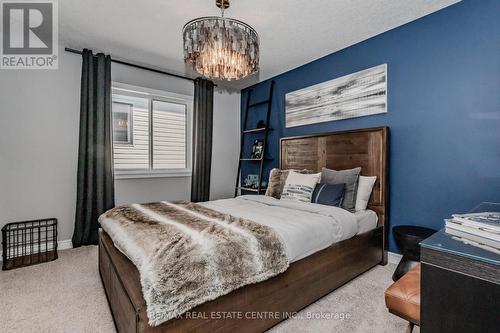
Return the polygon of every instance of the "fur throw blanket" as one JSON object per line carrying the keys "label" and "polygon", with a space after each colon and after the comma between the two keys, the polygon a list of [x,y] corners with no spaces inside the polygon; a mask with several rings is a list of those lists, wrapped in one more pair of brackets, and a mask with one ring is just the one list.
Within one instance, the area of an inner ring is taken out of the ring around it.
{"label": "fur throw blanket", "polygon": [[113,208],[100,216],[99,221],[102,227],[109,235],[117,248],[125,254],[138,269],[150,325],[155,326],[176,317],[200,304],[217,298],[245,285],[260,282],[284,272],[289,266],[285,245],[273,229],[248,220],[220,213],[197,204],[185,202],[176,203],[159,202],[146,204],[135,204]]}

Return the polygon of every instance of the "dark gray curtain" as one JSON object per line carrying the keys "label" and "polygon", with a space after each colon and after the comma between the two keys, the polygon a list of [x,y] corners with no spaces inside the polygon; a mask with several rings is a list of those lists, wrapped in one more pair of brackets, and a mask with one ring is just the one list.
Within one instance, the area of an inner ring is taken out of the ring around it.
{"label": "dark gray curtain", "polygon": [[211,169],[212,147],[213,117],[213,100],[214,86],[213,82],[202,78],[196,78],[194,86],[193,135],[193,155],[192,170],[191,201],[193,202],[208,201],[210,193],[210,177]]}
{"label": "dark gray curtain", "polygon": [[75,226],[72,241],[74,247],[98,243],[98,217],[103,213],[114,206],[114,188],[112,150],[111,99],[111,58],[102,54],[93,55],[90,50],[84,49],[82,55],[81,98],[77,182],[77,196]]}

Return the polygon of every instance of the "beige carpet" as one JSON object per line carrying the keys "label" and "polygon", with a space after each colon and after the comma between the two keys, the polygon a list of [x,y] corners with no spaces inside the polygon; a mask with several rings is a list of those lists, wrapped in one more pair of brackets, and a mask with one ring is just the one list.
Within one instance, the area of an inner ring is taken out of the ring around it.
{"label": "beige carpet", "polygon": [[[100,280],[97,267],[97,247],[89,246],[60,252],[60,258],[53,262],[0,273],[0,332],[116,332]],[[273,328],[270,332],[337,332],[403,333],[406,326],[406,322],[388,313],[384,305],[383,292],[390,283],[390,278],[395,266],[390,264],[384,267],[378,266],[298,313],[295,318],[285,321]]]}

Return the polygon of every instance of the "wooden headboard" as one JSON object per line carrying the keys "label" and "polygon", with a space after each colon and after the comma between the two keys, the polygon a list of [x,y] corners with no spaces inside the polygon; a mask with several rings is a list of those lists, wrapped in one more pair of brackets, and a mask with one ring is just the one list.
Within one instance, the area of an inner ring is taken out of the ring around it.
{"label": "wooden headboard", "polygon": [[389,127],[378,127],[313,135],[294,137],[288,137],[280,139],[280,169],[308,169],[320,172],[322,167],[338,170],[362,167],[361,175],[368,176],[378,176],[369,203],[369,209],[374,210],[379,215],[379,226],[388,226],[388,194],[389,190],[388,181]]}

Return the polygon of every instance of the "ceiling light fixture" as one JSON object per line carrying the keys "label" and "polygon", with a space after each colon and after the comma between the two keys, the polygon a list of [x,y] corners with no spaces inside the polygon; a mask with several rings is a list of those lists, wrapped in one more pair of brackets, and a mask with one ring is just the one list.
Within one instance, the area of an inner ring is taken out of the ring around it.
{"label": "ceiling light fixture", "polygon": [[217,80],[225,80],[229,81],[243,78],[257,71],[259,60],[259,38],[257,33],[252,27],[245,23],[231,18],[224,17],[224,13],[225,9],[229,8],[229,0],[216,0],[216,6],[221,9],[221,17],[202,17],[189,21],[183,28],[184,54],[184,59],[186,63],[190,63],[197,72],[207,78]]}

